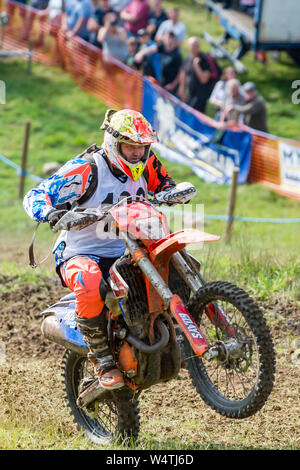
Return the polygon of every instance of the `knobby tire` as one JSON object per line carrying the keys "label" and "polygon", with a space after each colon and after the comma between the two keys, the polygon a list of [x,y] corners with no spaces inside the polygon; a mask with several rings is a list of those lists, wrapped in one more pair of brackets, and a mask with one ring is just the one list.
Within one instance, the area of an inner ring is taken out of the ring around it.
{"label": "knobby tire", "polygon": [[246,292],[236,286],[226,282],[218,281],[205,284],[190,300],[187,306],[190,313],[201,329],[201,324],[206,316],[204,312],[205,306],[211,302],[225,301],[236,309],[242,315],[243,319],[248,326],[255,340],[255,344],[257,349],[257,357],[258,369],[255,382],[248,395],[240,399],[235,399],[229,398],[220,391],[207,372],[207,361],[199,359],[193,355],[193,351],[185,339],[185,351],[187,359],[187,367],[193,384],[205,403],[221,415],[231,418],[246,418],[254,414],[262,408],[269,396],[273,388],[275,368],[275,355],[272,338],[268,327],[260,309]]}
{"label": "knobby tire", "polygon": [[[96,418],[91,418],[85,410],[76,405],[76,401],[78,397],[79,384],[84,374],[84,366],[89,360],[85,357],[81,356],[74,352],[67,350],[63,356],[62,365],[62,374],[64,383],[65,397],[74,421],[86,437],[93,442],[100,445],[107,445],[114,441],[120,441],[129,443],[137,439],[139,428],[139,413],[138,402],[134,395],[133,391],[126,387],[119,390],[108,392],[108,397],[99,403],[99,413]],[[111,416],[112,423],[103,424],[107,419],[107,415]]]}

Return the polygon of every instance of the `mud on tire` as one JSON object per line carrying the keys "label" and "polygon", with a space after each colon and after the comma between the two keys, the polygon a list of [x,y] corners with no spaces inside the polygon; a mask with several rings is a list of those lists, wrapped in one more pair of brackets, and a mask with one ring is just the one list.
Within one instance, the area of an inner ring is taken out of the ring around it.
{"label": "mud on tire", "polygon": [[102,445],[106,445],[115,440],[131,442],[137,438],[139,430],[139,412],[138,403],[133,391],[126,387],[120,390],[108,392],[105,398],[98,403],[98,409],[96,417],[92,417],[76,404],[80,381],[85,377],[94,375],[91,369],[87,358],[79,355],[74,352],[67,350],[64,355],[62,362],[62,373],[65,389],[66,398],[70,411],[79,430],[81,429],[85,436],[94,443]]}
{"label": "mud on tire", "polygon": [[273,388],[275,368],[275,356],[272,338],[268,327],[260,309],[245,291],[229,283],[220,281],[208,283],[203,287],[192,297],[187,306],[190,313],[211,345],[216,339],[226,340],[226,335],[212,324],[204,312],[205,306],[211,302],[215,302],[223,308],[224,302],[226,306],[226,314],[240,339],[249,344],[248,355],[244,360],[234,362],[213,360],[209,362],[196,357],[187,341],[185,341],[185,353],[187,358],[187,367],[194,386],[207,405],[222,415],[232,418],[246,418],[252,415],[262,408]]}

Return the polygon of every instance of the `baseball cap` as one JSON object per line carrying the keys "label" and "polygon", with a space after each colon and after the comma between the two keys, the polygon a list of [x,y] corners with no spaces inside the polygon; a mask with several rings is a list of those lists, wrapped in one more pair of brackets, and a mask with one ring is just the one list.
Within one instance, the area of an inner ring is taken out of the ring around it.
{"label": "baseball cap", "polygon": [[247,92],[253,91],[257,89],[255,83],[251,82],[247,82],[243,85],[243,89],[246,93]]}

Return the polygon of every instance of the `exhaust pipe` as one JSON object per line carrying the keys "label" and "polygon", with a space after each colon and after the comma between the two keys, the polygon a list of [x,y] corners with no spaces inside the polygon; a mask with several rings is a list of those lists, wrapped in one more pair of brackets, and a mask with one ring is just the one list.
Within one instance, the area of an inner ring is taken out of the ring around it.
{"label": "exhaust pipe", "polygon": [[169,333],[168,329],[164,323],[161,320],[157,319],[156,324],[161,335],[161,336],[158,342],[152,345],[148,345],[139,339],[130,334],[126,335],[126,340],[131,344],[137,349],[140,350],[146,354],[152,354],[152,353],[160,351],[162,349],[168,344],[169,340]]}
{"label": "exhaust pipe", "polygon": [[87,356],[88,348],[82,347],[70,342],[64,337],[60,327],[59,321],[57,319],[55,315],[48,315],[43,321],[41,326],[41,330],[44,337],[49,340],[58,344],[59,344],[67,349],[72,351],[82,356]]}
{"label": "exhaust pipe", "polygon": [[[125,340],[139,350],[146,354],[151,354],[159,351],[167,345],[169,341],[169,332],[167,327],[161,320],[157,319],[156,324],[161,336],[159,340],[153,345],[149,345],[145,343],[139,339],[128,333]],[[102,400],[107,397],[109,392],[102,387],[99,383],[98,379],[95,379],[91,384],[85,391],[81,393],[77,400],[77,405],[82,408],[86,407],[91,403],[96,400]]]}
{"label": "exhaust pipe", "polygon": [[[79,346],[66,340],[61,330],[59,322],[55,315],[52,314],[46,317],[43,321],[41,327],[42,334],[45,338],[62,346],[82,356],[87,356],[88,348]],[[169,331],[165,324],[158,319],[156,323],[161,336],[157,343],[153,345],[148,345],[137,338],[130,334],[127,335],[126,340],[138,349],[147,354],[150,354],[161,350],[168,344],[169,338]],[[97,399],[105,399],[108,395],[107,391],[99,384],[98,379],[95,379],[89,387],[77,398],[77,406],[84,408]]]}

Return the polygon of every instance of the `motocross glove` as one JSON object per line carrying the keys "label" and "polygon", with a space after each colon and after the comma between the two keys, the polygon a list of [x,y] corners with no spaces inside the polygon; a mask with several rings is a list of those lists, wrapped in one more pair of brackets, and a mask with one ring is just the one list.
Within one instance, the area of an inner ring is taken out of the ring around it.
{"label": "motocross glove", "polygon": [[171,205],[176,204],[184,204],[190,201],[196,194],[196,188],[192,184],[187,182],[183,182],[178,184],[177,186],[173,187],[168,190],[163,191],[155,195],[155,199],[158,203]]}
{"label": "motocross glove", "polygon": [[49,223],[51,229],[55,226],[58,221],[69,211],[65,210],[54,209],[54,210],[50,212],[47,216],[47,220]]}

